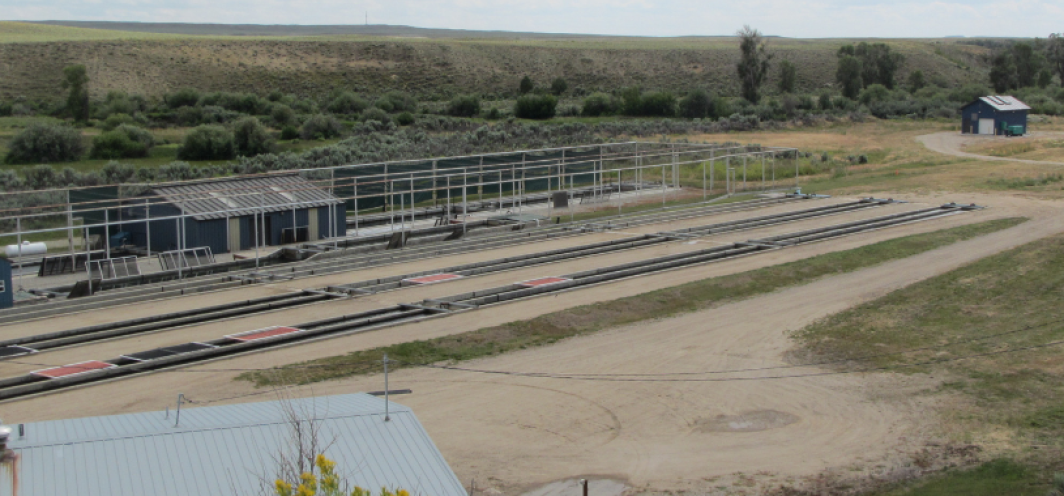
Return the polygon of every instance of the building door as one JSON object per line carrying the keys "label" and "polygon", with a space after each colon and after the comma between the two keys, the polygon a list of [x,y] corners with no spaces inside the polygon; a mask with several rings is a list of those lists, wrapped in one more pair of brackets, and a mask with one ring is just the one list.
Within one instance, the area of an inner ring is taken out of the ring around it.
{"label": "building door", "polygon": [[979,134],[984,135],[991,135],[995,134],[994,123],[994,118],[987,119],[982,117],[979,121]]}
{"label": "building door", "polygon": [[240,217],[231,217],[229,220],[229,237],[228,248],[230,252],[240,251],[242,248],[241,244]]}

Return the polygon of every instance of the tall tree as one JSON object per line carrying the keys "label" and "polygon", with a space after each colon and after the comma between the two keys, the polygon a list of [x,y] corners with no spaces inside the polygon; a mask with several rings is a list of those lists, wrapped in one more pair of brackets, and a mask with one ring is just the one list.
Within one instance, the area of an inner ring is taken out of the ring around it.
{"label": "tall tree", "polygon": [[1060,79],[1062,84],[1064,84],[1064,33],[1058,34],[1051,34],[1048,39],[1046,51],[1047,59],[1052,71],[1056,73]]}
{"label": "tall tree", "polygon": [[63,83],[63,88],[69,90],[66,108],[76,121],[87,122],[89,118],[89,103],[88,84],[89,80],[85,66],[79,64],[65,67],[63,71],[64,78]]}
{"label": "tall tree", "polygon": [[793,93],[796,85],[796,66],[788,60],[783,60],[780,64],[780,69],[779,90],[783,93]]}
{"label": "tall tree", "polygon": [[862,62],[855,55],[842,55],[839,60],[836,76],[836,79],[840,86],[842,95],[850,100],[857,98],[863,86],[862,73]]}
{"label": "tall tree", "polygon": [[1002,50],[993,56],[989,75],[991,83],[996,93],[1004,93],[1016,87],[1016,67],[1010,50]]}
{"label": "tall tree", "polygon": [[1014,44],[1012,48],[1013,61],[1015,65],[1016,75],[1016,83],[1018,87],[1030,87],[1036,84],[1038,74],[1041,70],[1044,63],[1044,57],[1032,44],[1023,42]]}
{"label": "tall tree", "polygon": [[922,70],[916,70],[911,72],[908,79],[908,83],[910,90],[910,92],[914,93],[926,86],[926,82]]}
{"label": "tall tree", "polygon": [[740,38],[741,59],[737,66],[738,73],[742,86],[742,96],[747,100],[756,104],[760,99],[760,90],[769,70],[772,55],[767,52],[767,44],[760,32],[745,25],[737,34]]}
{"label": "tall tree", "polygon": [[892,90],[895,85],[895,76],[905,58],[900,54],[892,51],[891,47],[884,43],[871,43],[862,42],[856,45],[845,45],[839,49],[837,55],[840,61],[846,57],[856,57],[860,63],[860,76],[864,87],[874,84],[880,84]]}

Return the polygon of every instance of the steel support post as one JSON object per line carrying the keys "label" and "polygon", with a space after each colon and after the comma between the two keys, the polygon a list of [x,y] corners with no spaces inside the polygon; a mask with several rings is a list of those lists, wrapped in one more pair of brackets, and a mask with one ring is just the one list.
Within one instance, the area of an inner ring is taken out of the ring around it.
{"label": "steel support post", "polygon": [[72,205],[70,199],[70,192],[68,188],[66,192],[67,198],[67,206],[68,246],[70,251],[71,261],[71,269],[72,273],[76,273],[76,256],[73,238],[73,214]]}

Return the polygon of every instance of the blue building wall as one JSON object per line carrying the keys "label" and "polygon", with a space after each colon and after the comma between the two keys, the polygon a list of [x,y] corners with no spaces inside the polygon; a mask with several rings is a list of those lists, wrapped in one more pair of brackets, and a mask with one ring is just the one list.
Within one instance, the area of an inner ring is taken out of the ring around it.
{"label": "blue building wall", "polygon": [[[230,233],[229,219],[213,219],[200,221],[190,218],[184,218],[184,231],[179,233],[180,219],[150,220],[150,247],[153,252],[179,249],[181,235],[185,236],[184,248],[208,246],[215,253],[226,253],[230,251],[229,243]],[[283,230],[293,228],[293,215],[296,227],[304,228],[309,225],[310,209],[301,209],[267,213],[265,222],[258,216],[259,230],[268,228],[268,232],[258,233],[260,238],[264,237],[266,246],[281,245]],[[335,221],[330,230],[329,207],[318,207],[318,239],[345,235],[346,231],[346,213],[344,204],[335,206]],[[233,251],[247,250],[255,248],[256,216],[245,215],[236,218],[239,225],[239,247],[233,247]],[[147,221],[124,225],[123,230],[130,233],[132,244],[139,246],[148,246],[148,230]],[[150,218],[170,217],[179,215],[179,210],[168,203],[150,206]],[[123,212],[126,219],[145,219],[145,207],[130,207]]]}
{"label": "blue building wall", "polygon": [[994,127],[996,136],[1002,134],[1002,126],[1022,126],[1025,134],[1027,129],[1027,120],[1028,110],[1006,111],[1000,111],[982,100],[977,100],[962,108],[962,133],[969,134],[979,134],[978,125],[979,119],[984,119],[993,118],[995,123]]}
{"label": "blue building wall", "polygon": [[5,258],[0,258],[0,282],[3,286],[0,290],[0,309],[11,308],[13,305],[15,288],[12,287],[12,267],[10,261]]}

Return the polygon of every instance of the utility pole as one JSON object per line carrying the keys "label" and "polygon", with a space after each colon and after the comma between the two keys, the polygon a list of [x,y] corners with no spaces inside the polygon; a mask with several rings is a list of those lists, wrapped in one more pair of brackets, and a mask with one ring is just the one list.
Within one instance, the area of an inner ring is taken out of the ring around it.
{"label": "utility pole", "polygon": [[387,353],[384,353],[383,356],[384,382],[385,412],[385,422],[390,421],[389,409],[388,372],[388,361]]}

